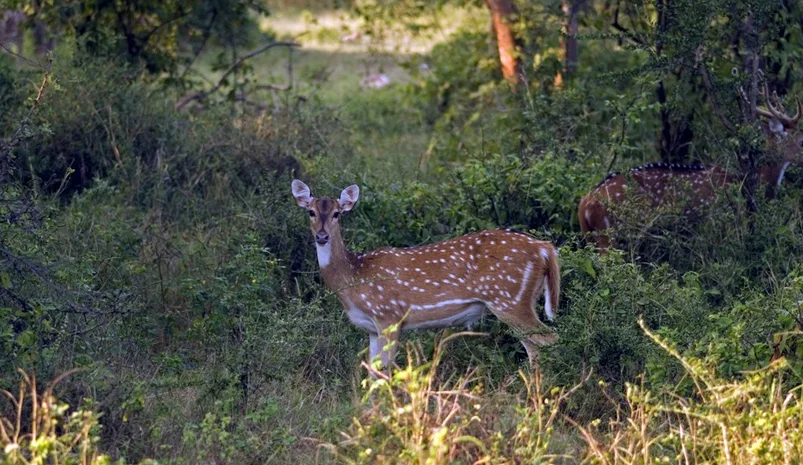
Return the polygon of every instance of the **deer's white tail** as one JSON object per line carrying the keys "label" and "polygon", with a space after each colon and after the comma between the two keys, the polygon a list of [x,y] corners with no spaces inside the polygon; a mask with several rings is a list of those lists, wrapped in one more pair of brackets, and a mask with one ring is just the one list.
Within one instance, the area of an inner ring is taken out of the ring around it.
{"label": "deer's white tail", "polygon": [[558,308],[560,291],[560,266],[557,257],[557,252],[554,248],[545,253],[546,271],[544,284],[545,310],[546,315],[550,320],[554,320],[555,316],[554,311]]}

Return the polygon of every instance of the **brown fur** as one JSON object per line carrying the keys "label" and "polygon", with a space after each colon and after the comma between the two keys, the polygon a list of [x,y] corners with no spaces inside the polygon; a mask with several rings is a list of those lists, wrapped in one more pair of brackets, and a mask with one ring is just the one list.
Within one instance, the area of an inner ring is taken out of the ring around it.
{"label": "brown fur", "polygon": [[[657,207],[668,205],[682,208],[685,215],[697,215],[703,213],[713,200],[718,190],[730,184],[742,182],[743,178],[716,166],[709,167],[659,163],[632,168],[626,175],[615,173],[609,176],[582,198],[578,206],[578,219],[581,230],[592,238],[601,252],[612,245],[610,237],[604,231],[614,228],[622,221],[616,214],[617,209],[628,208],[632,211],[641,213],[639,218],[644,223]],[[767,124],[763,125],[765,133],[769,136],[771,151],[780,152],[783,156],[780,162],[762,167],[759,172],[759,182],[766,187],[769,197],[774,195],[776,185],[780,183],[785,167],[791,163],[803,163],[801,152],[803,137],[797,127],[797,121],[790,122],[784,121],[785,133],[777,136],[769,130]]]}
{"label": "brown fur", "polygon": [[[368,332],[372,338],[372,355],[378,354],[373,346],[375,337],[384,345],[395,340],[398,334],[390,333],[390,342],[381,338],[383,331],[396,324],[400,330],[469,325],[479,319],[487,310],[508,324],[523,332],[522,341],[533,363],[536,355],[536,346],[553,342],[557,338],[541,321],[534,310],[535,303],[548,286],[547,309],[556,310],[559,304],[560,282],[560,268],[556,250],[552,244],[537,240],[528,235],[508,230],[491,230],[474,233],[433,244],[408,248],[383,248],[363,254],[352,253],[345,247],[341,234],[338,214],[350,210],[356,200],[343,202],[350,187],[346,189],[340,200],[307,197],[309,190],[299,181],[294,181],[293,186],[297,201],[311,212],[311,229],[316,239],[322,276],[327,287],[336,292],[353,323]],[[382,349],[383,363],[391,362],[392,353]]]}

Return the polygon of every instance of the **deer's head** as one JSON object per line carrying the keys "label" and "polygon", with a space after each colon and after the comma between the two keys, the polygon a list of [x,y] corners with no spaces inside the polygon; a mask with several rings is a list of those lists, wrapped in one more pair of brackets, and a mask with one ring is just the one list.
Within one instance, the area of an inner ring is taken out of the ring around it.
{"label": "deer's head", "polygon": [[803,107],[799,98],[795,98],[796,108],[795,116],[789,116],[786,112],[780,99],[774,91],[771,96],[765,79],[762,95],[764,98],[767,109],[756,108],[756,113],[766,119],[766,124],[762,126],[769,139],[769,145],[783,155],[783,163],[803,163],[803,133],[798,126],[799,121],[803,113]]}
{"label": "deer's head", "polygon": [[311,229],[318,246],[326,246],[334,238],[340,238],[340,230],[339,221],[341,214],[352,209],[358,200],[360,188],[356,185],[351,185],[343,190],[339,199],[335,200],[328,198],[316,198],[311,195],[310,188],[300,180],[294,180],[291,185],[293,195],[298,205],[307,210],[310,217]]}

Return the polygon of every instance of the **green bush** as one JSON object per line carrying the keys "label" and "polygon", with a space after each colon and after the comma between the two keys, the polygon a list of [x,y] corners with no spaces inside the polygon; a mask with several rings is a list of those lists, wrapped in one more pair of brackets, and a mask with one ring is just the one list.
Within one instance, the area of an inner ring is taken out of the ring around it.
{"label": "green bush", "polygon": [[[516,95],[499,83],[494,49],[480,29],[459,33],[425,58],[432,69],[413,76],[413,82],[353,96],[340,108],[330,108],[298,86],[282,95],[270,110],[256,115],[223,97],[194,112],[175,111],[176,90],[139,79],[132,68],[65,49],[57,52],[52,75],[58,85],[48,89],[23,143],[13,151],[13,182],[4,184],[0,244],[38,266],[0,257],[0,387],[12,386],[14,367],[34,368],[44,380],[76,366],[84,370],[66,383],[63,396],[72,406],[93,398],[102,428],[98,434],[107,453],[130,460],[153,457],[176,463],[311,463],[316,449],[309,437],[321,437],[341,459],[364,462],[422,459],[436,463],[502,459],[566,463],[572,457],[600,458],[598,444],[614,447],[620,437],[677,461],[679,417],[644,414],[649,396],[661,395],[660,409],[684,407],[712,419],[716,409],[734,417],[733,437],[779,423],[764,413],[779,406],[762,379],[743,374],[785,357],[779,392],[794,394],[801,373],[800,302],[803,297],[800,193],[793,170],[778,199],[761,203],[756,215],[746,214],[737,192],[729,192],[707,220],[688,224],[668,214],[645,233],[625,234],[624,251],[603,255],[577,247],[577,200],[611,170],[655,160],[660,107],[655,104],[653,76],[634,81],[602,78],[601,73],[643,62],[643,56],[622,49],[583,61],[584,73],[560,91],[545,86],[558,66],[549,42],[531,89]],[[404,368],[369,382],[368,413],[349,426],[358,402],[367,336],[350,324],[337,298],[322,286],[305,211],[294,206],[288,184],[295,175],[308,179],[316,196],[334,196],[352,182],[362,187],[359,207],[344,218],[345,238],[353,250],[425,244],[485,228],[514,227],[561,246],[564,292],[554,327],[561,340],[542,352],[540,379],[514,377],[527,356],[507,326],[490,317],[475,328],[490,337],[456,340],[435,364],[421,356],[439,348],[441,333],[433,331],[404,334],[418,354]],[[30,77],[2,59],[0,89],[4,139],[29,109]],[[710,393],[718,388],[747,400],[747,392],[765,395],[751,418],[745,403],[722,404]],[[710,392],[696,392],[699,373],[687,370],[689,357],[702,362],[716,380]],[[31,198],[37,209],[20,223],[3,209]],[[671,341],[680,358],[656,346],[638,325],[640,318],[649,331]],[[551,400],[591,371],[592,378],[557,406]],[[712,136],[705,160],[733,156]],[[633,408],[607,429],[592,428],[594,421]],[[652,443],[624,422],[646,421]],[[698,441],[716,458],[712,428]],[[786,422],[799,406],[792,401],[781,409]],[[711,122],[702,115],[696,120],[701,128]],[[556,42],[556,32],[537,32]],[[775,447],[772,437],[754,436]],[[343,429],[350,440],[336,442]]]}
{"label": "green bush", "polygon": [[[137,188],[132,190],[145,205],[156,200],[154,195],[175,195],[180,192],[208,197],[211,190],[224,188],[244,193],[273,173],[300,172],[297,157],[321,153],[329,142],[318,138],[301,137],[299,129],[309,118],[304,109],[292,109],[260,119],[246,118],[240,121],[230,119],[231,114],[221,107],[194,117],[174,110],[171,95],[157,92],[159,88],[138,80],[122,85],[131,79],[130,69],[115,61],[106,61],[75,54],[72,58],[60,57],[53,73],[62,85],[52,91],[37,113],[35,123],[49,129],[47,134],[27,141],[18,151],[21,166],[29,167],[26,173],[48,190],[68,197],[87,188],[96,178],[105,178],[115,184],[125,183]],[[337,126],[333,119],[308,123],[319,125],[323,138]],[[314,118],[326,118],[326,113],[316,112]]]}
{"label": "green bush", "polygon": [[[183,460],[222,459],[233,443],[219,444],[219,431],[237,428],[235,448],[266,460],[277,456],[262,443],[251,449],[269,428],[285,429],[271,444],[285,447],[282,457],[292,455],[288,449],[302,434],[283,409],[298,409],[316,399],[332,399],[350,386],[355,360],[364,343],[361,333],[349,325],[335,298],[320,288],[305,217],[293,216],[288,186],[304,159],[344,152],[347,142],[338,138],[339,124],[333,114],[310,104],[256,117],[246,114],[234,119],[221,107],[196,115],[178,113],[156,87],[139,81],[127,82],[120,64],[75,55],[72,61],[57,61],[53,73],[60,85],[47,93],[32,123],[50,130],[17,146],[14,160],[25,169],[18,181],[60,196],[38,198],[38,205],[48,213],[36,230],[36,242],[19,233],[5,238],[53,274],[53,283],[11,275],[11,284],[28,302],[19,308],[0,305],[0,372],[11,374],[14,367],[27,367],[48,378],[78,365],[87,372],[71,382],[65,397],[74,406],[86,395],[101,399],[102,438],[120,454],[129,458],[168,456]],[[305,432],[331,428],[343,406],[332,401],[332,421],[315,422],[319,412],[311,409]],[[272,388],[281,411],[268,418],[259,413],[266,405],[265,393]],[[0,387],[14,381],[2,375]],[[1,291],[4,297],[7,281],[4,272]],[[315,138],[306,132],[315,126]]]}
{"label": "green bush", "polygon": [[[693,341],[705,331],[705,321],[711,309],[693,275],[684,276],[682,281],[665,265],[649,270],[641,270],[638,265],[624,261],[622,255],[614,252],[601,256],[589,249],[575,251],[564,248],[561,252],[563,282],[562,307],[569,309],[558,316],[557,327],[560,338],[559,343],[550,350],[546,365],[564,383],[577,378],[578,373],[593,370],[594,376],[622,388],[624,382],[633,380],[644,371],[648,362],[654,359],[656,350],[637,325],[637,320],[642,319],[649,328],[683,328],[684,342]],[[672,382],[672,370],[668,369],[665,381]]]}

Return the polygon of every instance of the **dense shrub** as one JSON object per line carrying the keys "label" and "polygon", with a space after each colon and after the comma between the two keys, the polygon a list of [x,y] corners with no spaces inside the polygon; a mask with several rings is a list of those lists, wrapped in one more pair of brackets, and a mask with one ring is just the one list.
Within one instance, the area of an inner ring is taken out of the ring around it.
{"label": "dense shrub", "polygon": [[[700,359],[681,356],[672,344],[650,332],[639,322],[649,343],[667,357],[673,359],[693,387],[692,392],[677,391],[670,386],[650,390],[641,383],[628,383],[622,404],[608,395],[606,383],[589,384],[585,378],[571,388],[546,388],[542,377],[520,374],[525,387],[511,392],[500,388],[487,393],[483,384],[469,374],[443,383],[437,374],[444,344],[457,335],[444,338],[429,361],[421,360],[421,352],[408,348],[409,366],[389,375],[373,372],[377,379],[365,381],[365,408],[337,443],[326,443],[322,446],[343,463],[404,463],[449,464],[500,460],[504,463],[600,463],[621,464],[644,463],[729,463],[738,464],[792,462],[803,452],[800,424],[802,403],[798,393],[779,383],[789,370],[784,362],[749,374],[737,381],[721,377],[715,368]],[[578,417],[564,408],[589,393],[613,404],[616,415],[608,419]]]}
{"label": "dense shrub", "polygon": [[[654,103],[655,74],[645,67],[639,81],[604,73],[644,63],[644,53],[592,45],[583,53],[607,52],[584,62],[583,74],[560,90],[534,86],[517,94],[498,81],[495,53],[484,30],[462,31],[423,58],[430,66],[409,83],[365,92],[334,108],[299,90],[287,90],[268,110],[255,115],[232,101],[214,101],[194,114],[175,111],[173,90],[139,78],[133,68],[77,53],[57,52],[53,73],[57,86],[49,88],[21,145],[14,149],[14,181],[0,186],[17,198],[35,199],[37,222],[0,225],[0,243],[38,266],[0,257],[0,387],[14,385],[13,369],[22,366],[50,379],[75,366],[84,369],[63,383],[62,396],[74,406],[90,398],[103,426],[98,434],[110,455],[135,460],[150,456],[176,463],[311,463],[316,443],[308,437],[323,438],[337,459],[355,462],[517,460],[564,463],[581,456],[605,461],[622,440],[646,448],[647,456],[678,461],[683,445],[701,444],[705,460],[722,452],[710,421],[696,439],[679,439],[681,418],[667,412],[684,408],[707,421],[728,415],[727,436],[737,442],[751,434],[774,452],[754,457],[783,458],[766,425],[794,430],[801,365],[800,306],[803,291],[800,193],[793,170],[778,199],[761,203],[757,213],[748,215],[735,188],[707,220],[689,224],[669,215],[646,231],[624,231],[623,251],[600,256],[577,235],[577,200],[610,170],[659,159],[655,142],[663,106]],[[293,176],[307,177],[316,196],[334,196],[352,182],[361,185],[360,204],[342,220],[352,250],[424,244],[484,228],[515,227],[561,246],[564,292],[554,327],[560,342],[543,351],[538,376],[514,376],[527,357],[509,328],[490,317],[475,328],[491,337],[451,339],[448,351],[426,358],[441,342],[438,331],[409,333],[402,341],[418,348],[399,371],[375,375],[365,391],[358,387],[367,337],[350,324],[335,296],[322,287],[305,212],[294,205],[288,187]],[[1,131],[6,138],[29,108],[30,77],[3,61],[0,67]],[[734,155],[713,136],[691,155],[709,161]],[[548,83],[558,63],[546,44],[537,82]],[[760,378],[743,374],[784,356],[789,367]],[[369,409],[351,422],[363,394]],[[711,125],[703,107],[694,130]],[[568,398],[561,394],[592,372]],[[750,395],[760,395],[759,410],[751,410]],[[670,352],[653,343],[671,339]],[[706,372],[688,369],[693,358]],[[701,392],[697,386],[704,377],[711,385]],[[779,376],[776,391],[766,382]],[[14,409],[2,404],[3,418]],[[347,441],[334,439],[345,429]]]}
{"label": "dense shrub", "polygon": [[[36,123],[49,129],[47,134],[28,141],[18,152],[21,166],[29,167],[28,173],[48,190],[68,197],[88,187],[96,178],[106,178],[114,184],[126,183],[138,188],[132,190],[145,205],[155,200],[154,195],[172,196],[181,193],[209,198],[209,192],[223,187],[238,192],[252,190],[262,180],[278,173],[301,171],[298,157],[320,154],[343,146],[329,139],[337,127],[337,121],[326,112],[309,111],[304,107],[289,107],[284,111],[258,118],[229,119],[231,115],[224,107],[193,117],[173,109],[171,99],[156,87],[138,80],[128,83],[130,69],[117,62],[100,60],[78,54],[70,58],[62,57],[53,73],[63,85],[53,90],[38,112]],[[318,127],[315,137],[307,137],[300,128]],[[182,204],[177,200],[167,202],[170,206]]]}
{"label": "dense shrub", "polygon": [[[219,441],[233,417],[246,444],[238,448],[259,458],[277,457],[271,445],[256,441],[260,431],[285,428],[271,444],[289,446],[301,435],[274,406],[305,405],[313,398],[331,398],[349,385],[361,341],[330,294],[322,292],[312,271],[314,249],[307,247],[308,231],[304,217],[290,215],[288,188],[292,174],[300,174],[300,159],[342,149],[347,142],[335,138],[339,124],[332,113],[303,105],[256,117],[245,114],[235,119],[221,107],[196,116],[175,112],[170,101],[149,84],[125,81],[125,67],[77,55],[59,63],[52,72],[61,85],[48,91],[32,121],[32,127],[48,129],[15,148],[16,184],[59,195],[38,198],[38,206],[48,213],[37,229],[35,243],[19,233],[4,238],[54,276],[47,282],[9,262],[13,274],[2,273],[2,287],[26,298],[24,305],[0,308],[0,372],[11,375],[16,367],[25,367],[49,378],[78,365],[86,370],[71,380],[64,396],[74,406],[87,395],[97,399],[104,427],[101,434],[120,454],[134,459],[158,454],[183,459],[186,449],[198,452],[193,460],[224,457],[231,444],[200,447],[201,443]],[[315,421],[318,411],[311,410],[306,432],[319,431],[333,422]],[[322,389],[296,390],[288,397],[288,383],[327,386]],[[0,387],[10,387],[11,377],[1,376]]]}

